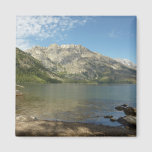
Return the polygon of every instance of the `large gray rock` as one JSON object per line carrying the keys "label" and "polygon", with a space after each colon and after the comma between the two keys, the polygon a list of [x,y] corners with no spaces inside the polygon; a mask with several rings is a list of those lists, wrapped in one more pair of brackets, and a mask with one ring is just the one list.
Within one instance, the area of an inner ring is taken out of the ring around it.
{"label": "large gray rock", "polygon": [[129,116],[122,117],[117,120],[118,122],[124,125],[135,126],[136,126],[136,117],[135,116],[127,115]]}
{"label": "large gray rock", "polygon": [[120,106],[115,107],[115,109],[121,111],[125,111],[123,112],[127,115],[136,116],[136,108],[130,107],[129,107],[125,104]]}
{"label": "large gray rock", "polygon": [[123,110],[126,115],[136,116],[136,108],[130,107],[128,107]]}
{"label": "large gray rock", "polygon": [[123,118],[128,124],[132,125],[136,125],[136,117],[134,116],[129,116],[131,115],[127,116]]}
{"label": "large gray rock", "polygon": [[121,105],[122,106],[118,106],[114,108],[119,111],[123,111],[125,108],[125,107]]}

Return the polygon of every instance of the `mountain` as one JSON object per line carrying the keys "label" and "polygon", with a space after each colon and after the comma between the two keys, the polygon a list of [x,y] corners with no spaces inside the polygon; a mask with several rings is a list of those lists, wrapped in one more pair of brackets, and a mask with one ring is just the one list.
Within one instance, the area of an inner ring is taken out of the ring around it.
{"label": "mountain", "polygon": [[56,44],[53,44],[48,47],[44,47],[36,46],[30,49],[26,50],[26,54],[27,53],[42,63],[44,67],[48,69],[49,71],[54,73],[58,75],[59,77],[63,79],[63,82],[94,82],[103,83],[107,82],[118,83],[135,83],[136,81],[136,68],[133,66],[129,66],[125,64],[119,60],[119,61],[95,52],[93,52],[81,45],[76,45],[72,44],[68,45],[62,45],[60,46]]}
{"label": "mountain", "polygon": [[50,83],[56,82],[60,82],[61,80],[57,75],[51,72],[50,73],[50,68],[49,70],[42,65],[41,61],[38,60],[34,58],[30,55],[22,51],[18,48],[16,48],[16,81],[17,83],[28,82],[37,82],[41,83],[52,82]]}
{"label": "mountain", "polygon": [[119,58],[115,59],[115,60],[125,65],[126,66],[127,66],[134,69],[136,68],[136,65],[134,63],[127,59],[122,59]]}

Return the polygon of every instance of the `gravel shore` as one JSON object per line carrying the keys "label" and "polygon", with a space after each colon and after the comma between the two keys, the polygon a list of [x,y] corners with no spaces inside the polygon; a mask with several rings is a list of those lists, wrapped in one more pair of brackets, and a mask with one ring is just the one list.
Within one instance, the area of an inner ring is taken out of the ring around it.
{"label": "gravel shore", "polygon": [[136,136],[136,130],[132,128],[125,127],[119,126],[121,127],[113,127],[109,126],[99,125],[84,123],[67,122],[57,121],[53,121],[35,120],[30,120],[28,121],[16,121],[16,136]]}

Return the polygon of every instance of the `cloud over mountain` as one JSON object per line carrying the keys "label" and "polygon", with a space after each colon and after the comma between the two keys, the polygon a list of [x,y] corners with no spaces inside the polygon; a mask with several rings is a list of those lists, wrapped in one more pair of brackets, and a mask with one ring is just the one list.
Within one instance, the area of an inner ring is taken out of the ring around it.
{"label": "cloud over mountain", "polygon": [[36,40],[44,40],[48,38],[50,38],[63,39],[66,35],[64,32],[72,29],[78,26],[80,26],[84,25],[87,21],[88,20],[87,17],[79,17],[61,16],[17,16],[16,19],[16,43],[17,47],[19,47],[24,50],[25,49],[29,48],[32,45],[30,41],[29,43],[29,39]]}

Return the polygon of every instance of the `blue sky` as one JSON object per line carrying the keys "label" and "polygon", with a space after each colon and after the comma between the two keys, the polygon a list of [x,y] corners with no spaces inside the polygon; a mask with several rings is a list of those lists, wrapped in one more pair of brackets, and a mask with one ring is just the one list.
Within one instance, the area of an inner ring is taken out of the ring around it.
{"label": "blue sky", "polygon": [[135,63],[136,63],[136,16],[16,16],[16,43],[17,47],[24,50],[36,45],[41,46],[48,46],[53,43],[57,43],[58,45],[65,44],[80,44],[86,47],[91,50],[113,58],[126,58],[130,60]]}

